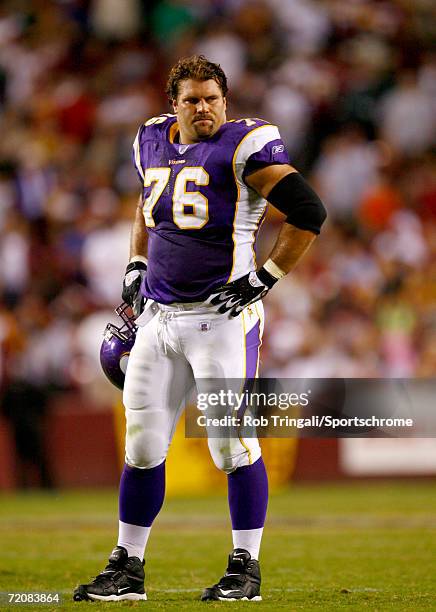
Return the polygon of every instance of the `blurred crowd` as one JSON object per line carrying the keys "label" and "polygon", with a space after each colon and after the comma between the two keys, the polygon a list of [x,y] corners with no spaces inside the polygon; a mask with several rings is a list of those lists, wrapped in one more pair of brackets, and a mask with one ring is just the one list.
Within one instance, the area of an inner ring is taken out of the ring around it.
{"label": "blurred crowd", "polygon": [[[2,0],[0,14],[0,381],[7,390],[19,379],[51,390],[91,384],[108,390],[97,363],[103,328],[120,300],[122,278],[128,257],[129,233],[140,188],[131,160],[131,146],[139,125],[149,117],[171,110],[163,92],[168,69],[179,57],[201,52],[224,67],[229,79],[229,118],[259,116],[279,125],[293,163],[314,185],[330,213],[325,229],[298,269],[277,285],[266,300],[267,319],[262,366],[264,375],[299,377],[399,377],[436,375],[436,163],[435,159],[436,103],[435,7],[430,0],[159,0]],[[282,217],[271,211],[261,233],[259,262],[267,256]]]}

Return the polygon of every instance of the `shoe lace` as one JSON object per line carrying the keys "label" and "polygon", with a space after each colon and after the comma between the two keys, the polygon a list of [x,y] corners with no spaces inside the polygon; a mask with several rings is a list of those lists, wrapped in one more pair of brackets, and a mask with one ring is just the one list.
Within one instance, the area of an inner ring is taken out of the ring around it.
{"label": "shoe lace", "polygon": [[232,571],[232,567],[229,567],[226,572],[226,573],[220,580],[217,587],[227,590],[239,589],[243,585],[245,581],[245,574],[241,572],[239,567],[237,571]]}
{"label": "shoe lace", "polygon": [[224,589],[229,590],[239,589],[244,583],[244,581],[242,577],[238,576],[230,576],[228,577],[224,576],[220,581],[218,585],[219,587]]}
{"label": "shoe lace", "polygon": [[115,577],[119,574],[120,569],[117,563],[109,562],[103,571],[93,579],[92,583],[97,584],[106,584],[114,581]]}

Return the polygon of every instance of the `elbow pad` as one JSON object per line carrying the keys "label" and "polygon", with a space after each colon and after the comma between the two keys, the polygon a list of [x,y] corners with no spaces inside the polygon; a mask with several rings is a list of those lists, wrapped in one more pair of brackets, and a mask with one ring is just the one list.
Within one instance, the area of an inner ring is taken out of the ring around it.
{"label": "elbow pad", "polygon": [[300,229],[310,231],[319,235],[321,227],[327,216],[326,210],[319,197],[302,176],[297,172],[292,172],[281,179],[272,189],[267,198],[268,202],[272,204],[281,212],[287,216],[286,222]]}

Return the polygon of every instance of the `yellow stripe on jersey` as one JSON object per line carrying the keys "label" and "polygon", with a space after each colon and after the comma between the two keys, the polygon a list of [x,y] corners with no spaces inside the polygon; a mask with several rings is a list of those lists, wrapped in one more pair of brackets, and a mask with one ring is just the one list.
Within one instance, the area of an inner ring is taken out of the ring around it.
{"label": "yellow stripe on jersey", "polygon": [[169,141],[172,145],[174,142],[174,140],[179,130],[179,126],[177,121],[171,125],[169,131],[168,135]]}

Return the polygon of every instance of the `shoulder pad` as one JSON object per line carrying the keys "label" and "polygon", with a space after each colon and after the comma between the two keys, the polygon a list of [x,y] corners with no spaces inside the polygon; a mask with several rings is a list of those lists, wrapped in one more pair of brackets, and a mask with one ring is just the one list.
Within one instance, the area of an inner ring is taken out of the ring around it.
{"label": "shoulder pad", "polygon": [[175,124],[176,120],[175,115],[169,114],[162,114],[162,115],[150,118],[139,127],[133,145],[133,161],[141,183],[144,181],[144,170],[141,157],[142,146],[148,141],[165,140],[168,138],[168,133],[171,127]]}
{"label": "shoulder pad", "polygon": [[169,129],[176,121],[176,117],[174,114],[166,113],[148,119],[141,127],[141,140],[166,138]]}
{"label": "shoulder pad", "polygon": [[227,122],[231,128],[239,132],[244,134],[264,125],[270,125],[270,122],[259,118],[244,118],[240,119],[232,119]]}

